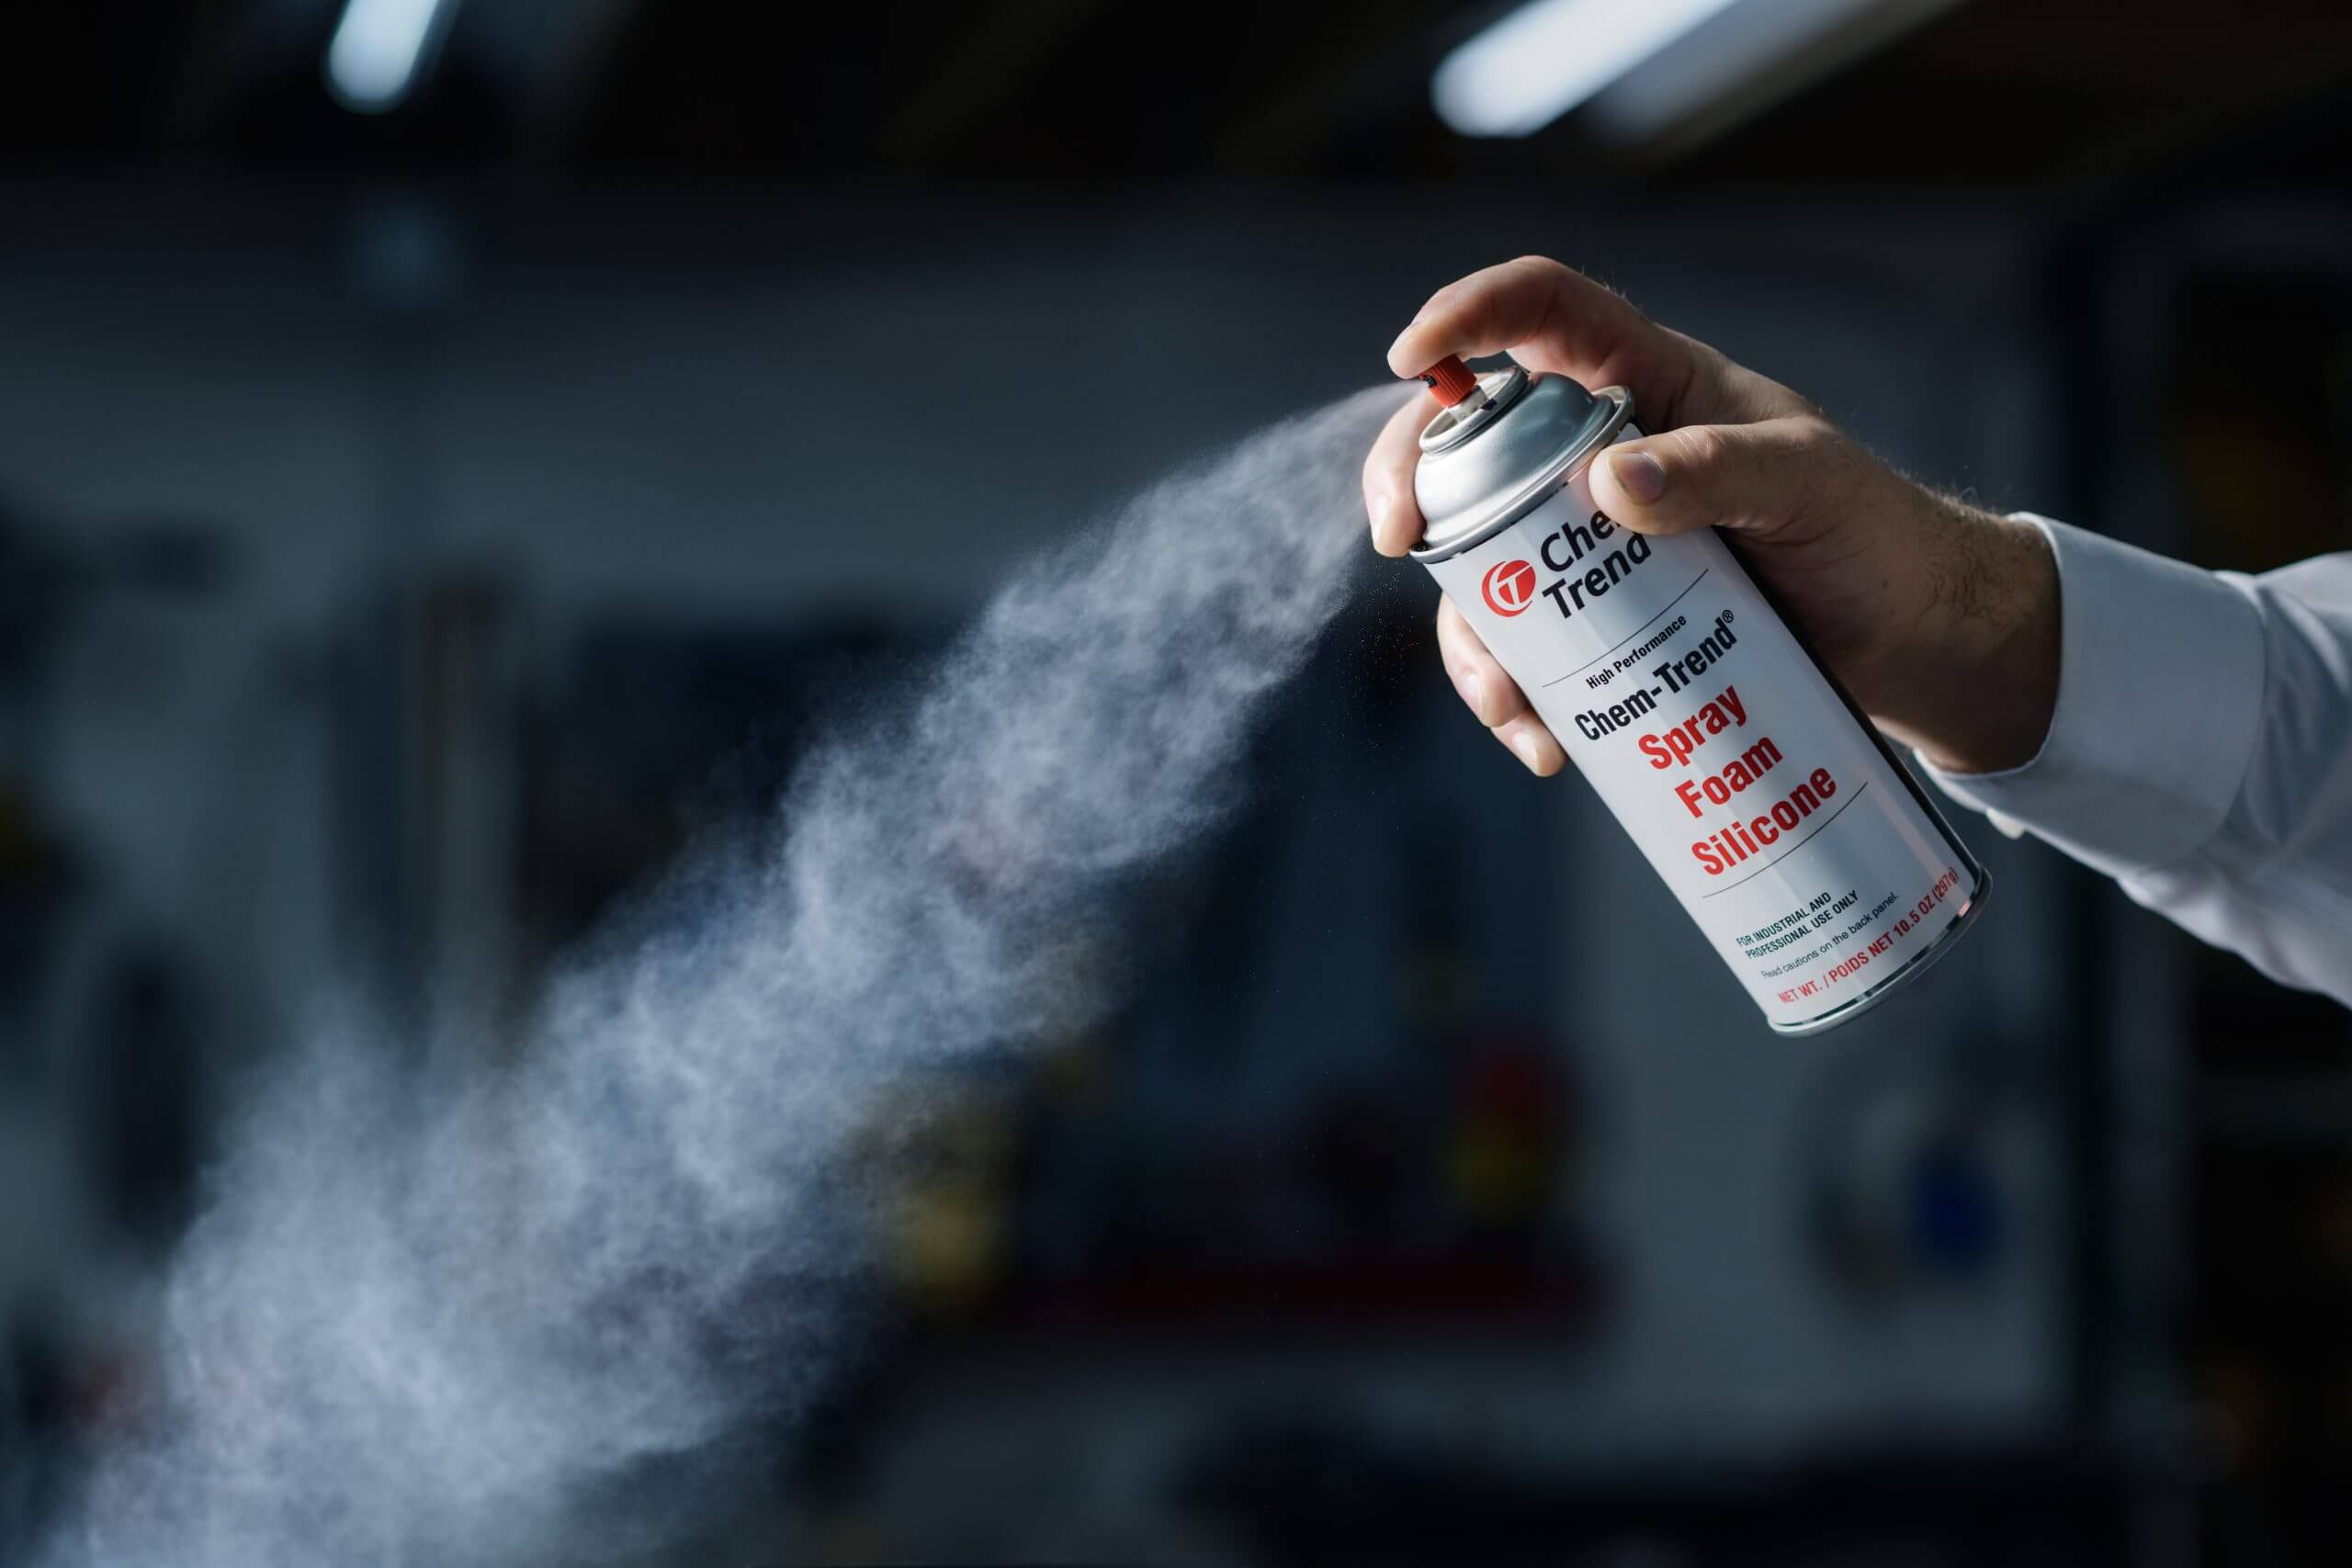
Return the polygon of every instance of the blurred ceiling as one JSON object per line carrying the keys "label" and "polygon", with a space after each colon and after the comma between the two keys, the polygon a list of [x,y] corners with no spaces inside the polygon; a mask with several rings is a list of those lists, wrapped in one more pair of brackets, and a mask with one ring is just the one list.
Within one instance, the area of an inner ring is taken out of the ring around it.
{"label": "blurred ceiling", "polygon": [[1093,185],[1138,179],[1590,179],[1605,185],[2061,189],[2139,175],[2250,145],[2262,161],[2332,176],[2352,99],[2352,16],[2324,0],[1967,0],[1733,125],[1638,147],[1611,146],[1577,113],[1525,141],[1476,141],[1450,132],[1430,109],[1429,73],[1447,50],[1509,6],[1434,7],[1410,0],[1283,5],[1205,0],[1163,8],[1109,0],[1006,0],[982,6],[881,0],[838,7],[722,0],[461,0],[432,72],[411,102],[389,116],[347,114],[323,88],[320,63],[342,0],[79,0],[17,7],[0,64],[0,167],[19,173],[144,165],[446,164],[542,169],[576,175]]}

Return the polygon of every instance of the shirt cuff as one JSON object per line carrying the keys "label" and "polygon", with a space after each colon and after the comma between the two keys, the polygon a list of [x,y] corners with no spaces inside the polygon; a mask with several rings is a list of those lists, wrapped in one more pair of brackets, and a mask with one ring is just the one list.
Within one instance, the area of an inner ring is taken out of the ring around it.
{"label": "shirt cuff", "polygon": [[2258,734],[2266,682],[2262,625],[2257,606],[2232,580],[2037,515],[2017,514],[2044,531],[2056,558],[2061,586],[2062,647],[2059,691],[2049,731],[2034,759],[2018,768],[1995,773],[1952,774],[1920,761],[1943,790],[1963,804],[2021,825],[2064,852],[2108,874],[2125,877],[2197,851],[2218,831],[2237,795]]}

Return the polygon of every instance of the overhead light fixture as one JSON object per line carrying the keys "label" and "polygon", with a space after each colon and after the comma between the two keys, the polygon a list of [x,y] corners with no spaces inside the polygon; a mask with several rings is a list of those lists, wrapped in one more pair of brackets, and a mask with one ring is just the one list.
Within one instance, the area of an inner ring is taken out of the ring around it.
{"label": "overhead light fixture", "polygon": [[1589,100],[1594,130],[1622,141],[1653,140],[1696,126],[1715,132],[1958,3],[1954,0],[1533,0],[1458,47],[1440,63],[1432,82],[1432,104],[1449,126],[1467,136],[1527,136]]}
{"label": "overhead light fixture", "polygon": [[1468,136],[1515,137],[1532,134],[1585,101],[1635,65],[1733,4],[1736,0],[1532,0],[1455,49],[1440,63],[1432,82],[1433,106],[1448,125]]}
{"label": "overhead light fixture", "polygon": [[457,0],[349,0],[327,50],[326,71],[328,82],[340,101],[357,113],[381,113],[396,107],[411,92],[430,51],[437,44]]}

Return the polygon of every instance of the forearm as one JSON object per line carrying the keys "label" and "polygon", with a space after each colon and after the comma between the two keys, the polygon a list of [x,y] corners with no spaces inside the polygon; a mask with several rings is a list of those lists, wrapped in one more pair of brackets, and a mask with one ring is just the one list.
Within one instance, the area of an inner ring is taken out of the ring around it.
{"label": "forearm", "polygon": [[1937,770],[1938,782],[1964,803],[1998,813],[2119,882],[2129,895],[2210,942],[2240,953],[2274,977],[2352,1000],[2352,557],[2324,557],[2256,581],[2208,572],[2061,525],[2047,525],[2062,594],[2058,688],[2046,735],[2028,762],[2007,770],[1972,774]]}

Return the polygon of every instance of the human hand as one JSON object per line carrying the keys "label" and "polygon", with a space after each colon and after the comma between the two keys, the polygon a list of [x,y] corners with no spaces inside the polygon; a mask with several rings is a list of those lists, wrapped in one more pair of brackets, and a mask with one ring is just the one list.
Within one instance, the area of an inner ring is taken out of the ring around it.
{"label": "human hand", "polygon": [[[1451,354],[1467,357],[1506,351],[1531,371],[1565,373],[1589,388],[1626,386],[1648,436],[1613,446],[1591,465],[1593,500],[1623,526],[1658,536],[1717,525],[1817,653],[1882,728],[1949,772],[1993,772],[2030,761],[2046,732],[2057,689],[2059,635],[2057,572],[2041,532],[1925,489],[1881,462],[1796,393],[1646,318],[1621,297],[1556,262],[1530,256],[1476,273],[1435,293],[1388,350],[1392,371],[1410,378]],[[1450,600],[1440,602],[1440,652],[1464,702],[1532,771],[1546,777],[1565,765],[1566,753]],[[1424,531],[1412,486],[1419,433],[1438,405],[1414,398],[1385,427],[1365,464],[1363,482],[1374,547],[1385,556],[1406,555]]]}

